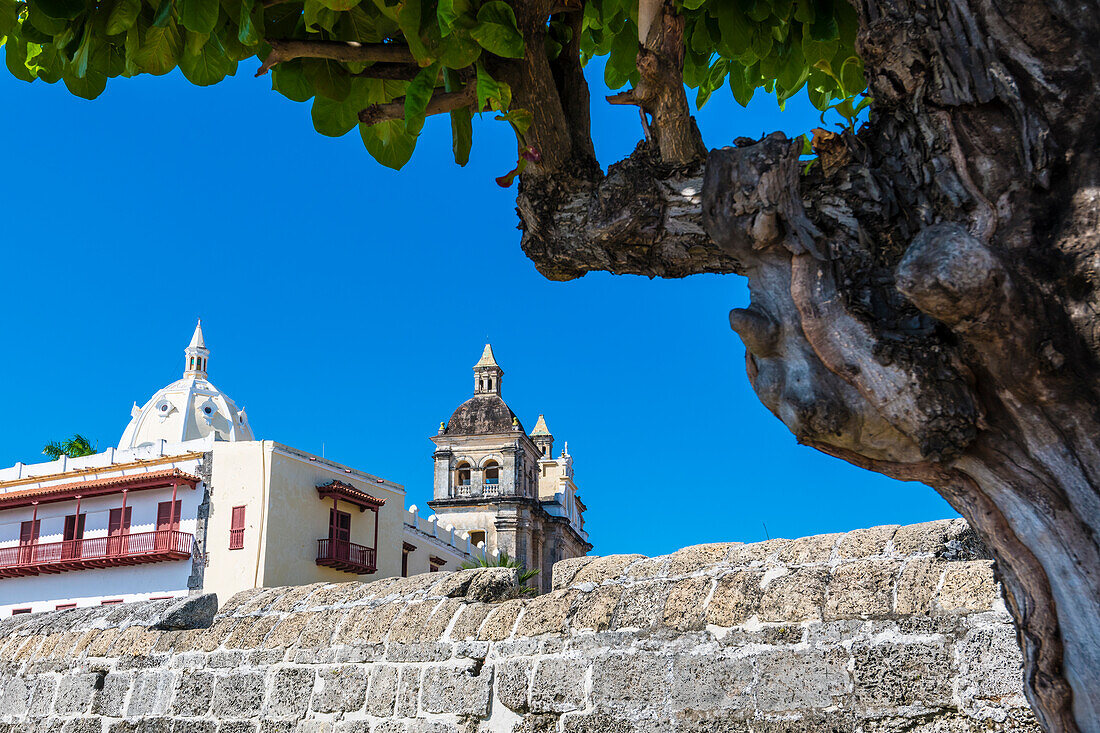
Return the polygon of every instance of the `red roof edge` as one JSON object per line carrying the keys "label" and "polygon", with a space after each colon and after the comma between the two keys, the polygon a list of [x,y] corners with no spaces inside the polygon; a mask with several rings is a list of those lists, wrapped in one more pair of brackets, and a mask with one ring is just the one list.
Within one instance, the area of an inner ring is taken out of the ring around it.
{"label": "red roof edge", "polygon": [[133,474],[51,485],[0,494],[0,509],[6,509],[29,506],[35,503],[49,503],[75,499],[78,495],[83,498],[118,493],[124,490],[133,491],[169,487],[174,483],[194,487],[200,482],[201,478],[184,472],[177,468],[137,474]]}

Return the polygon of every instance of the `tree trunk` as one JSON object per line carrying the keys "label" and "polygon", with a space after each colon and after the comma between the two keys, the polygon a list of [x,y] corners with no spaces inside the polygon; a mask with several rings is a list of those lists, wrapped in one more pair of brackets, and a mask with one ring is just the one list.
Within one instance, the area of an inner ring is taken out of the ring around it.
{"label": "tree trunk", "polygon": [[701,188],[698,169],[662,167],[644,146],[597,184],[520,194],[525,250],[547,276],[561,280],[594,269],[667,277],[702,272],[735,272],[748,277],[753,304],[729,315],[745,344],[748,376],[759,397],[803,443],[868,469],[934,486],[972,523],[995,553],[1025,654],[1025,689],[1044,727],[1051,732],[1100,732],[1100,384],[1100,292],[1100,228],[1099,110],[1096,74],[1100,52],[1100,7],[1026,0],[858,0],[861,48],[874,101],[872,121],[857,134],[819,135],[817,162],[804,173],[799,143],[777,134],[709,153]]}

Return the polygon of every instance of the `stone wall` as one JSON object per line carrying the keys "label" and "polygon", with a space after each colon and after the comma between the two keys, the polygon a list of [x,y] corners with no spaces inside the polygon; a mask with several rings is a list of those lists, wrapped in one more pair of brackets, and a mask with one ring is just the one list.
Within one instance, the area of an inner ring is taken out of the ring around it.
{"label": "stone wall", "polygon": [[237,595],[216,612],[210,597],[13,617],[0,625],[0,731],[195,732],[434,733],[497,731],[511,733],[674,733],[1039,731],[1021,694],[1020,655],[990,562],[963,522],[946,521],[753,544],[702,545],[653,559],[635,555],[569,560],[554,566],[554,592],[538,597],[504,600],[515,575],[507,569],[474,570],[377,581],[254,590]]}

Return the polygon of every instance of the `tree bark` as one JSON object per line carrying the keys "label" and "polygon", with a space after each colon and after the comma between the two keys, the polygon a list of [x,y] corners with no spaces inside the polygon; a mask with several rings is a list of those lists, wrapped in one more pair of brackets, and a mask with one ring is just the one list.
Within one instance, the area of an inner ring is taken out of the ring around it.
{"label": "tree bark", "polygon": [[761,400],[804,443],[865,468],[934,486],[975,526],[995,554],[1025,654],[1025,690],[1045,730],[1064,733],[1100,731],[1100,292],[1100,168],[1098,164],[1100,17],[1097,7],[1033,0],[856,0],[861,22],[859,44],[874,101],[871,122],[856,135],[821,136],[818,161],[804,174],[797,143],[777,134],[710,153],[704,167],[669,169],[643,147],[601,181],[520,195],[524,249],[545,275],[561,280],[596,269],[665,277],[704,272],[733,272],[747,276],[753,303],[730,313],[731,325],[745,341],[748,377]]}

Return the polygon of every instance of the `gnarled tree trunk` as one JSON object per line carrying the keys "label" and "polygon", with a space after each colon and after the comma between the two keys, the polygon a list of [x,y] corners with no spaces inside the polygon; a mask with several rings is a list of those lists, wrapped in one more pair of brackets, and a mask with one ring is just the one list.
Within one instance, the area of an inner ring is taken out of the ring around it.
{"label": "gnarled tree trunk", "polygon": [[1100,110],[1096,72],[1100,55],[1100,6],[1036,0],[856,0],[861,19],[860,47],[875,102],[871,122],[858,133],[821,138],[817,163],[803,173],[799,145],[778,134],[710,153],[705,163],[669,166],[646,145],[600,180],[528,188],[519,196],[526,252],[549,278],[564,279],[595,269],[668,277],[703,272],[734,272],[748,277],[753,304],[729,316],[746,346],[748,375],[760,398],[803,443],[874,471],[934,486],[977,528],[996,555],[1025,653],[1025,687],[1046,730],[1100,732],[1100,445],[1098,238],[1100,234]]}

